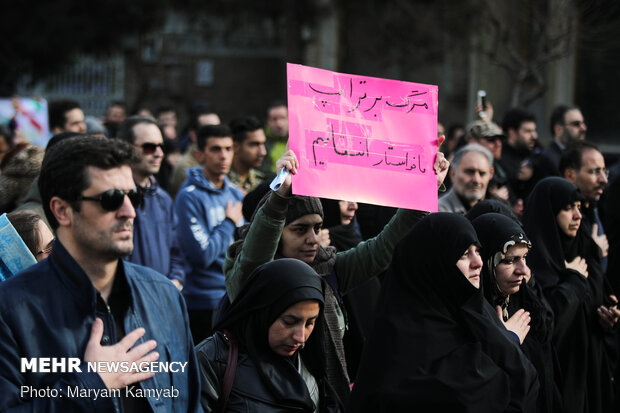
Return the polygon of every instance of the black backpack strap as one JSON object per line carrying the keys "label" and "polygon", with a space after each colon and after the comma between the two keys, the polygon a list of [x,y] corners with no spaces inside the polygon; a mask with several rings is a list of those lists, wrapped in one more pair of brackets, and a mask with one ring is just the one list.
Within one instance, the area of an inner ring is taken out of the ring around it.
{"label": "black backpack strap", "polygon": [[223,413],[227,405],[232,388],[235,376],[238,358],[238,347],[233,335],[227,330],[223,331],[225,337],[229,343],[229,348],[227,364],[223,380],[222,390],[218,402],[217,412]]}

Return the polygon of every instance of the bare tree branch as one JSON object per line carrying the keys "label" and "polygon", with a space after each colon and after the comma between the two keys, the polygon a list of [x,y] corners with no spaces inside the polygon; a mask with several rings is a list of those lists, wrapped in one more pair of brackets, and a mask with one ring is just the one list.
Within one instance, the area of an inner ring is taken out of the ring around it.
{"label": "bare tree branch", "polygon": [[[574,47],[575,0],[556,0],[554,9],[549,11],[547,2],[527,2],[519,0],[499,3],[504,9],[502,15],[498,9],[498,2],[490,0],[483,0],[482,7],[485,14],[484,20],[491,37],[490,44],[481,50],[493,64],[504,69],[512,80],[511,104],[515,106],[529,104],[546,92],[547,86],[541,71],[549,63],[570,55]],[[505,17],[506,11],[513,12],[511,5],[517,10],[525,10],[525,17],[520,17],[518,13],[511,13],[509,18]],[[551,21],[552,18],[561,19],[557,21]]]}

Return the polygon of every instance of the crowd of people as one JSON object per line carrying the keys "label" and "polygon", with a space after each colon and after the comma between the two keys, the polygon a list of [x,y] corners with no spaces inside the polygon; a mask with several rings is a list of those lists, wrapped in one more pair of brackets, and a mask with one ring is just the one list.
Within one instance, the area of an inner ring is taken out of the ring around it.
{"label": "crowd of people", "polygon": [[[1,270],[18,247],[33,258],[21,271],[0,283],[0,411],[251,412],[388,412],[415,411],[607,413],[620,410],[620,363],[618,291],[620,287],[619,197],[620,166],[606,167],[604,154],[586,138],[587,127],[580,109],[574,106],[557,106],[550,119],[551,144],[543,149],[538,140],[536,116],[522,108],[508,109],[500,125],[493,122],[493,107],[479,108],[480,119],[464,127],[451,124],[434,161],[440,212],[432,213],[292,194],[292,177],[304,166],[288,147],[287,105],[277,101],[266,109],[265,123],[253,116],[239,116],[224,124],[212,107],[194,105],[187,127],[180,131],[175,108],[141,109],[129,117],[123,102],[112,102],[101,120],[85,116],[77,101],[51,102],[48,117],[53,135],[44,149],[21,140],[10,128],[0,127],[0,209],[22,240],[0,243]],[[181,363],[182,371],[119,370],[93,371],[87,367],[92,362]],[[24,360],[79,358],[77,371],[25,370]],[[268,185],[282,168],[291,173],[276,191]]]}

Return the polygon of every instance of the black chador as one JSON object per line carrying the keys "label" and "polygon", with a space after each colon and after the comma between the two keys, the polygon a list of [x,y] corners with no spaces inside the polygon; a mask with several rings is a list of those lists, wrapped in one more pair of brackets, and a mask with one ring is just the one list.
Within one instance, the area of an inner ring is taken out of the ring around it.
{"label": "black chador", "polygon": [[[559,212],[583,198],[573,184],[562,178],[550,177],[542,180],[536,185],[527,200],[523,220],[525,230],[532,243],[532,249],[528,257],[528,263],[536,280],[554,313],[553,343],[557,354],[562,376],[561,392],[566,412],[584,413],[615,412],[613,404],[612,373],[616,362],[611,358],[614,334],[603,329],[598,321],[597,307],[610,304],[604,299],[612,293],[603,274],[598,249],[591,237],[580,229],[574,237],[569,236],[558,225],[557,217]],[[565,262],[571,262],[578,256],[586,259],[588,277],[566,267]]]}
{"label": "black chador", "polygon": [[472,221],[482,246],[482,255],[483,262],[482,279],[484,296],[491,305],[501,307],[505,321],[514,315],[518,310],[523,309],[529,312],[531,317],[530,329],[521,346],[522,350],[535,367],[538,373],[540,386],[539,395],[537,403],[537,412],[563,412],[562,399],[556,381],[561,379],[552,343],[553,325],[553,313],[543,294],[534,278],[530,278],[529,282],[523,279],[517,291],[509,294],[501,289],[497,280],[497,266],[506,258],[506,254],[512,246],[524,246],[531,249],[531,244],[522,227],[516,220],[507,216],[493,212],[484,214]]}
{"label": "black chador", "polygon": [[517,340],[504,327],[494,310],[484,299],[481,291],[472,285],[455,264],[472,244],[478,244],[476,233],[467,219],[456,214],[438,213],[426,217],[411,230],[398,245],[382,291],[373,332],[368,340],[348,408],[352,412],[450,411],[455,412],[472,412],[535,411],[538,388],[537,372],[521,351]]}

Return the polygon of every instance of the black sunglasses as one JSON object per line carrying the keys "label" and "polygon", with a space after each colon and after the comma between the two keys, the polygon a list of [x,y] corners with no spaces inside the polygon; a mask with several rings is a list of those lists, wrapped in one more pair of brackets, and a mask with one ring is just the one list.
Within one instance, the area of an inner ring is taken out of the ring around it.
{"label": "black sunglasses", "polygon": [[567,126],[580,127],[583,125],[585,126],[585,122],[583,121],[577,120],[575,121],[574,121],[566,123]]}
{"label": "black sunglasses", "polygon": [[136,188],[130,190],[112,189],[106,191],[97,196],[93,197],[79,196],[77,200],[86,200],[99,202],[102,208],[106,211],[117,211],[123,204],[125,195],[127,195],[134,208],[138,208],[141,204],[143,199],[142,193]]}
{"label": "black sunglasses", "polygon": [[164,151],[164,147],[163,143],[156,144],[152,143],[144,143],[140,145],[139,146],[145,155],[151,155],[155,153],[158,147],[161,148],[162,152]]}
{"label": "black sunglasses", "polygon": [[490,136],[483,136],[483,140],[484,139],[489,142],[494,142],[497,140],[503,140],[503,136],[501,135],[494,135]]}

